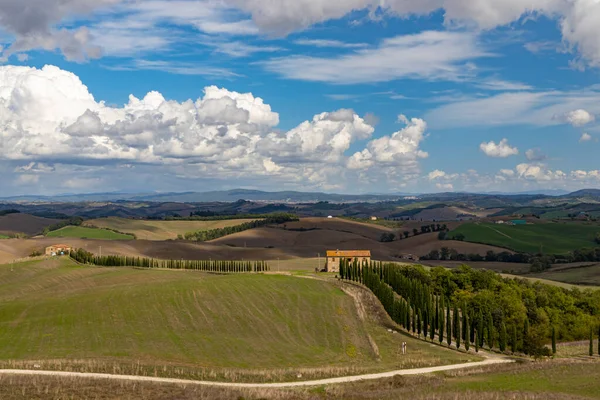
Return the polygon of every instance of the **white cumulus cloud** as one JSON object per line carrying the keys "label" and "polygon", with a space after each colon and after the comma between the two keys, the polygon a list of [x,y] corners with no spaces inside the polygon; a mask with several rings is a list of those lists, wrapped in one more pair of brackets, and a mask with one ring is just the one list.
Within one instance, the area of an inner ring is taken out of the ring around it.
{"label": "white cumulus cloud", "polygon": [[591,135],[587,133],[583,133],[581,137],[580,138],[579,142],[581,143],[586,142],[592,140],[592,136]]}
{"label": "white cumulus cloud", "polygon": [[504,158],[515,155],[519,153],[518,148],[510,146],[507,139],[503,139],[497,144],[493,141],[486,143],[485,142],[480,145],[480,150],[489,157]]}
{"label": "white cumulus cloud", "polygon": [[[141,98],[130,95],[126,104],[116,107],[97,101],[76,75],[52,66],[40,69],[16,66],[1,66],[0,74],[0,161],[13,163],[15,173],[34,176],[55,171],[53,175],[68,175],[69,170],[81,166],[80,175],[63,181],[62,187],[76,188],[94,187],[93,171],[85,170],[85,166],[109,169],[123,165],[130,169],[137,165],[144,173],[154,170],[153,174],[173,174],[182,179],[210,178],[216,180],[235,179],[261,179],[267,176],[296,187],[341,188],[345,183],[369,178],[360,174],[366,169],[377,168],[382,174],[378,180],[404,181],[419,173],[419,160],[428,156],[420,147],[425,137],[426,123],[420,119],[400,118],[406,127],[390,136],[372,139],[375,129],[371,118],[359,116],[351,109],[323,112],[287,131],[278,130],[279,114],[261,99],[250,93],[240,93],[213,86],[207,86],[199,99],[180,102],[168,100],[160,92],[150,92]],[[346,154],[355,143],[370,140],[366,147],[350,157]]]}
{"label": "white cumulus cloud", "polygon": [[580,127],[588,124],[595,121],[595,116],[587,111],[583,109],[577,109],[579,110],[572,111],[565,114],[565,118],[567,122],[575,127]]}

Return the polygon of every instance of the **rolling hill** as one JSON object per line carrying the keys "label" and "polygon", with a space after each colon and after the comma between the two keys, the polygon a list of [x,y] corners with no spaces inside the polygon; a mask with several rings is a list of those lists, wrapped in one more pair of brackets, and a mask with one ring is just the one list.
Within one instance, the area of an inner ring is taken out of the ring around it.
{"label": "rolling hill", "polygon": [[239,225],[246,222],[254,221],[256,219],[238,219],[211,221],[163,221],[132,219],[113,217],[96,219],[85,221],[83,226],[106,228],[135,235],[139,239],[160,241],[162,240],[177,239],[178,235],[184,235],[188,232],[202,231],[227,227]]}
{"label": "rolling hill", "polygon": [[[87,370],[131,372],[154,375],[189,375],[200,378],[239,380],[247,375],[269,380],[291,378],[285,373],[296,374],[299,368],[312,369],[305,374],[335,375],[351,371],[369,371],[394,366],[447,364],[473,357],[436,347],[398,334],[393,335],[358,311],[353,299],[340,290],[339,283],[277,275],[248,274],[214,275],[190,271],[143,270],[128,268],[94,268],[75,265],[68,258],[50,259],[0,267],[0,365],[10,360],[55,365],[60,362],[63,368],[79,368],[83,365]],[[413,356],[399,359],[396,355],[400,340],[409,341]],[[378,356],[371,341],[377,342]]]}
{"label": "rolling hill", "polygon": [[49,226],[60,221],[56,219],[42,218],[27,214],[18,213],[0,216],[0,233],[9,234],[23,233],[29,235],[33,235],[40,234],[46,226]]}
{"label": "rolling hill", "polygon": [[487,223],[471,223],[462,225],[451,232],[450,237],[455,237],[460,234],[464,235],[466,241],[486,244],[501,247],[515,251],[535,254],[541,251],[550,254],[564,254],[577,249],[594,247],[598,245],[594,242],[595,235],[600,232],[600,226],[571,223],[542,223],[522,225],[491,224]]}

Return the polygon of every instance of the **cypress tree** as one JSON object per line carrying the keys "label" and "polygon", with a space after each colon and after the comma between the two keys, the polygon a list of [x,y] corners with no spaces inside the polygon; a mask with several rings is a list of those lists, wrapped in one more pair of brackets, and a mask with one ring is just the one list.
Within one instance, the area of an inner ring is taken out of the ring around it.
{"label": "cypress tree", "polygon": [[598,334],[598,355],[600,355],[600,327],[599,325]]}
{"label": "cypress tree", "polygon": [[492,313],[488,313],[488,326],[487,324],[488,332],[488,345],[491,351],[493,349],[494,345],[494,327],[493,318],[491,314]]}
{"label": "cypress tree", "polygon": [[455,304],[453,311],[453,333],[455,340],[455,342],[459,341],[460,330],[459,321],[460,321],[459,316],[458,308]]}
{"label": "cypress tree", "polygon": [[594,328],[590,327],[589,342],[589,355],[590,357],[593,356],[594,352],[593,347],[593,329]]}
{"label": "cypress tree", "polygon": [[450,312],[450,305],[448,305],[446,313],[446,319],[447,329],[446,338],[448,346],[450,346],[452,342],[452,326]]}
{"label": "cypress tree", "polygon": [[[469,322],[468,317],[465,312],[464,317],[464,331],[467,332],[468,332],[469,328]],[[467,334],[465,338],[465,348],[467,351],[468,353],[470,346],[470,342],[468,334]]]}
{"label": "cypress tree", "polygon": [[439,342],[440,344],[443,343],[444,333],[444,327],[445,329],[444,320],[444,316],[442,311],[439,316],[439,320],[440,324],[439,329]]}
{"label": "cypress tree", "polygon": [[475,346],[475,350],[478,354],[479,348],[479,341],[477,337],[478,335],[478,331],[476,331],[476,337]]}
{"label": "cypress tree", "polygon": [[516,353],[517,349],[517,329],[516,325],[513,325],[512,336],[511,345],[511,349],[512,353]]}
{"label": "cypress tree", "polygon": [[506,350],[507,335],[506,328],[504,321],[502,321],[500,327],[499,339],[499,343],[500,351],[503,352]]}
{"label": "cypress tree", "polygon": [[[458,323],[459,319],[460,318],[455,318],[455,328],[456,334],[455,338],[456,348],[458,349],[460,348],[461,340],[460,324]],[[457,312],[457,308],[455,308],[455,312]]]}
{"label": "cypress tree", "polygon": [[483,318],[481,313],[479,313],[479,317],[478,321],[477,332],[476,339],[477,337],[479,347],[483,347],[484,332],[483,323]]}
{"label": "cypress tree", "polygon": [[462,314],[462,338],[465,343],[467,343],[468,332],[467,313],[466,304],[463,305]]}
{"label": "cypress tree", "polygon": [[430,339],[433,343],[435,336],[435,329],[436,325],[434,321],[435,319],[433,315],[432,315],[430,328],[429,331]]}
{"label": "cypress tree", "polygon": [[421,334],[421,327],[422,321],[421,314],[419,311],[417,314],[417,331],[419,338]]}
{"label": "cypress tree", "polygon": [[556,354],[556,330],[554,326],[552,326],[552,338],[551,336],[552,344],[552,354]]}

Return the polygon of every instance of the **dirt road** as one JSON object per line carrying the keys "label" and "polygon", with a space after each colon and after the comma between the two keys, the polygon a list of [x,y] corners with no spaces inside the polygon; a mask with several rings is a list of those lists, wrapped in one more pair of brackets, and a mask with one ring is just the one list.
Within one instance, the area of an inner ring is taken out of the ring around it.
{"label": "dirt road", "polygon": [[42,376],[71,377],[80,378],[103,379],[127,381],[146,382],[193,385],[197,385],[212,386],[234,388],[282,388],[316,386],[345,383],[367,380],[374,380],[402,375],[418,375],[453,370],[477,367],[496,364],[509,363],[514,361],[506,358],[490,358],[483,361],[470,363],[424,368],[398,370],[388,372],[317,380],[279,383],[235,383],[189,380],[182,379],[124,375],[116,375],[100,373],[85,373],[53,371],[31,370],[0,370],[0,375],[19,375]]}

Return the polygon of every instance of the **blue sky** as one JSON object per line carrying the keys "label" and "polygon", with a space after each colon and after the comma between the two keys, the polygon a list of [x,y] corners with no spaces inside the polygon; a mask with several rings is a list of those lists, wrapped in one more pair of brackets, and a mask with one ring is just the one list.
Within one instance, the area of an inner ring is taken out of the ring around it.
{"label": "blue sky", "polygon": [[147,0],[142,2],[126,0],[31,0],[43,5],[25,10],[14,0],[0,4],[0,29],[3,46],[0,70],[0,183],[3,195],[112,191],[197,191],[237,188],[317,190],[353,193],[394,192],[574,190],[600,186],[600,133],[599,36],[600,3],[590,0],[514,0],[500,3],[490,0],[375,1],[371,0],[285,0],[275,3],[259,0]]}

